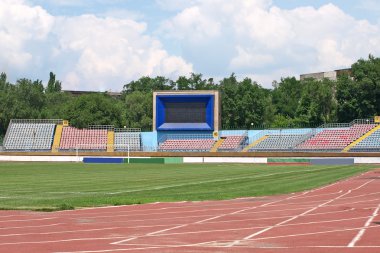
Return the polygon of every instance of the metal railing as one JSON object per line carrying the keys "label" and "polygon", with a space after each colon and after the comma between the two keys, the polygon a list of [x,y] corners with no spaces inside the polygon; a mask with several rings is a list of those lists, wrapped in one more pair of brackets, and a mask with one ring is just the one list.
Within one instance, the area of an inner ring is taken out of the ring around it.
{"label": "metal railing", "polygon": [[141,128],[114,128],[114,131],[117,132],[125,132],[138,133],[140,132],[141,134]]}
{"label": "metal railing", "polygon": [[356,124],[378,124],[376,123],[375,123],[373,118],[371,119],[356,119],[352,121],[349,123],[327,123],[323,124],[318,128],[347,128],[352,126]]}
{"label": "metal railing", "polygon": [[213,135],[211,134],[166,134],[159,139],[158,142],[159,145],[165,141],[169,139],[174,140],[179,140],[184,139],[182,140],[195,139],[213,139]]}
{"label": "metal railing", "polygon": [[112,125],[90,125],[89,124],[88,129],[93,130],[113,130],[114,128],[114,126]]}
{"label": "metal railing", "polygon": [[37,124],[41,124],[45,123],[52,124],[62,124],[63,122],[63,120],[61,119],[12,119],[10,120],[10,124],[13,123],[20,123]]}

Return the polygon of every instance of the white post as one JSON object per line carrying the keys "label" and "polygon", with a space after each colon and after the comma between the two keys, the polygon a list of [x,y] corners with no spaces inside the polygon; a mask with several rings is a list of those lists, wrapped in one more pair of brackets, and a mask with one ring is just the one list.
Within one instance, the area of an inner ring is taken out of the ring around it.
{"label": "white post", "polygon": [[128,153],[128,165],[130,162],[130,154],[129,143],[127,147]]}
{"label": "white post", "polygon": [[79,150],[77,145],[76,150],[77,161],[79,164]]}

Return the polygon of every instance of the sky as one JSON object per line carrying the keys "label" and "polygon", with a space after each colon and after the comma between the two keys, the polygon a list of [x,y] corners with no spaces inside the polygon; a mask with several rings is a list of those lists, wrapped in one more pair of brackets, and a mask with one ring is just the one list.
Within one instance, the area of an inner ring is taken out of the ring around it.
{"label": "sky", "polygon": [[40,79],[46,83],[51,70],[66,90],[121,91],[124,84],[144,76],[164,76],[174,80],[180,76],[187,76],[191,73],[202,73],[204,78],[212,77],[217,81],[234,73],[240,79],[247,77],[270,89],[274,80],[279,81],[282,77],[295,76],[305,73],[327,71],[349,67],[360,58],[367,58],[369,54],[380,57],[380,1],[376,0],[183,0],[0,0],[0,72],[6,72],[9,81],[14,82],[20,78]]}

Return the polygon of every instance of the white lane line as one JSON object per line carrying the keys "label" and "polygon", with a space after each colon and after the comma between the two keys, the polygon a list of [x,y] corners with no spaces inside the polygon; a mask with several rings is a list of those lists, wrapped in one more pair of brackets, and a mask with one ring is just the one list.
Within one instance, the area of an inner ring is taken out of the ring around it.
{"label": "white lane line", "polygon": [[378,214],[380,209],[380,203],[373,213],[366,222],[364,226],[357,234],[348,245],[347,247],[354,247],[356,244],[362,237],[374,219]]}
{"label": "white lane line", "polygon": [[[116,214],[112,215],[96,216],[87,216],[84,218],[89,219],[108,218],[123,217],[133,217],[144,216],[163,215],[178,214],[179,212],[177,211],[172,211],[168,212],[163,212],[149,213],[129,214],[122,214],[120,215]],[[208,212],[216,211],[235,210],[239,208],[237,207],[225,207],[227,208],[209,209],[198,209],[185,211],[181,211],[180,214],[187,213]],[[72,217],[69,219],[79,219],[84,217]]]}
{"label": "white lane line", "polygon": [[50,218],[45,218],[31,219],[15,220],[6,220],[0,221],[0,223],[13,222],[23,222],[38,221],[47,220],[58,219],[55,217],[48,217]]}
{"label": "white lane line", "polygon": [[371,202],[375,202],[373,201],[377,202],[380,201],[380,198],[375,198],[377,199],[364,200],[360,201],[348,202],[339,203],[331,205],[325,205],[328,207],[338,207],[344,205],[348,205],[349,203],[349,205],[361,203],[369,204]]}
{"label": "white lane line", "polygon": [[[209,230],[203,230],[193,231],[183,232],[169,233],[165,233],[157,235],[147,235],[144,237],[155,237],[166,236],[179,235],[194,234],[211,233],[227,231],[237,231],[257,229],[264,228],[268,227],[266,226],[259,226],[255,227],[249,226],[251,227],[242,227],[234,228],[226,229],[228,228]],[[280,225],[277,227],[287,227],[305,225],[315,224],[336,222],[352,220],[363,219],[368,218],[368,216],[363,217],[351,218],[345,219],[341,219],[324,221],[308,222],[300,223],[288,224]],[[353,229],[357,229],[359,228],[355,228]],[[258,238],[258,240],[260,239],[262,238]]]}
{"label": "white lane line", "polygon": [[[286,199],[281,199],[266,203],[261,205],[248,208],[245,208],[234,212],[215,216],[210,218],[204,219],[193,223],[185,224],[184,223],[183,227],[193,224],[200,224],[204,222],[208,222],[228,215],[232,215],[255,209],[262,207],[268,206],[273,204],[287,200],[293,199],[297,197],[303,196],[312,192],[326,188],[327,188],[338,183],[337,181],[336,183],[332,184],[308,191],[306,191],[297,195],[295,195],[285,198]],[[111,244],[116,245],[122,244],[136,239],[138,238],[145,237],[143,236],[136,236],[127,239],[111,243]],[[166,231],[168,231],[177,228],[177,225],[176,227],[167,229]],[[149,236],[147,235],[149,234],[145,235],[146,236]]]}
{"label": "white lane line", "polygon": [[[188,226],[194,224],[200,224],[200,223],[212,220],[229,215],[231,215],[239,213],[250,209],[254,209],[265,206],[275,203],[293,198],[296,196],[291,196],[289,197],[284,199],[280,199],[270,202],[257,206],[256,206],[249,208],[245,208],[237,211],[215,216],[210,218],[204,219],[201,220],[196,222],[185,224],[184,223],[182,227]],[[145,235],[139,236],[134,237],[123,240],[117,241],[110,244],[117,245],[122,244],[126,242],[140,238],[145,236],[149,236],[149,234],[156,234],[161,232],[161,229],[160,231],[156,231]],[[165,230],[167,231],[172,230],[178,228],[178,226],[174,226],[176,227],[172,227]],[[301,194],[304,195],[308,193],[309,192],[305,192]]]}
{"label": "white lane line", "polygon": [[358,198],[367,197],[373,195],[380,195],[380,192],[371,192],[373,193],[364,194],[353,196],[348,197],[344,198],[341,199],[347,199]]}
{"label": "white lane line", "polygon": [[123,229],[123,227],[110,227],[108,228],[102,228],[92,229],[78,230],[54,231],[35,233],[27,233],[9,234],[4,234],[0,235],[0,237],[7,237],[18,236],[37,235],[42,235],[59,234],[63,234],[81,232],[88,232],[99,231],[108,230]]}
{"label": "white lane line", "polygon": [[297,200],[302,199],[312,198],[324,196],[335,195],[343,192],[343,190],[339,190],[341,191],[331,192],[332,193],[318,194],[305,196],[301,196],[293,199]]}
{"label": "white lane line", "polygon": [[238,244],[242,241],[250,240],[250,239],[268,231],[279,226],[294,220],[305,215],[318,209],[319,208],[324,206],[351,193],[352,191],[357,190],[374,181],[374,179],[364,183],[359,186],[340,195],[323,203],[300,214],[271,226],[259,231],[245,237],[241,240],[236,240],[226,246],[228,247],[232,247]]}
{"label": "white lane line", "polygon": [[[258,241],[265,240],[282,238],[286,238],[295,237],[312,235],[323,234],[333,233],[340,232],[353,231],[362,229],[364,227],[357,227],[355,228],[351,228],[341,229],[331,230],[316,232],[304,233],[296,234],[292,234],[276,236],[272,236],[256,238],[247,240],[248,241]],[[379,227],[377,226],[369,226],[368,228]],[[346,247],[347,249],[347,246],[343,246]]]}
{"label": "white lane line", "polygon": [[0,246],[7,245],[12,245],[31,244],[43,244],[58,243],[65,242],[84,241],[90,241],[109,240],[113,240],[118,239],[125,238],[125,236],[114,236],[112,237],[104,237],[86,238],[75,238],[58,240],[54,240],[38,241],[28,241],[14,242],[10,242],[0,243]]}
{"label": "white lane line", "polygon": [[[137,248],[122,248],[110,250],[103,250],[81,251],[75,251],[57,252],[54,253],[99,253],[116,252],[136,250],[162,249],[170,248],[191,247],[215,248],[221,248],[217,246],[204,246],[200,244],[180,245],[155,245],[135,244],[131,244],[134,246],[141,246]],[[346,249],[346,246],[293,246],[295,247],[289,246],[242,246],[238,248],[246,249],[244,248],[246,248],[254,250],[255,249],[310,249],[315,248],[336,249]],[[375,249],[380,248],[380,246],[360,246],[356,248],[369,249]]]}
{"label": "white lane line", "polygon": [[[294,216],[292,215],[286,215],[284,216],[274,216],[259,218],[240,219],[228,220],[214,221],[206,222],[203,224],[224,223],[245,221],[264,220],[272,219],[289,218]],[[350,209],[338,211],[324,212],[312,214],[308,214],[304,216],[307,216],[333,214],[347,212],[355,210],[355,208],[350,208]],[[294,210],[301,210],[299,209],[291,209]],[[257,212],[255,213],[259,213],[261,212]],[[302,209],[304,209],[303,207]]]}
{"label": "white lane line", "polygon": [[178,228],[184,227],[188,225],[189,224],[182,224],[177,226],[176,226],[161,230],[153,232],[146,234],[148,236],[156,235],[157,234],[171,230]]}
{"label": "white lane line", "polygon": [[0,227],[0,230],[17,229],[33,228],[35,228],[49,227],[54,226],[63,225],[65,223],[54,223],[56,224],[41,225],[29,226],[13,227]]}
{"label": "white lane line", "polygon": [[79,251],[75,251],[57,252],[54,253],[101,253],[112,252],[131,251],[141,250],[160,249],[168,249],[172,248],[174,253],[175,252],[177,252],[173,250],[176,248],[189,247],[198,247],[202,245],[200,244],[186,244],[180,245],[182,244],[178,245],[162,245],[164,246],[158,245],[159,246],[155,245],[150,246],[148,245],[143,245],[143,247],[131,248],[123,248],[113,249],[99,250]]}

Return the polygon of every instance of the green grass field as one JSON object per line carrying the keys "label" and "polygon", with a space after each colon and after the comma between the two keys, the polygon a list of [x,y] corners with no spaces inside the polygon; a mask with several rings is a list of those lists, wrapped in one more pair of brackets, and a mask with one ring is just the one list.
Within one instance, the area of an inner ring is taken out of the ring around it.
{"label": "green grass field", "polygon": [[269,195],[296,192],[321,186],[375,168],[369,165],[353,166],[276,166],[243,164],[119,164],[111,165],[72,163],[0,163],[0,209],[61,210],[81,207],[143,203],[166,201],[226,199],[241,197]]}

